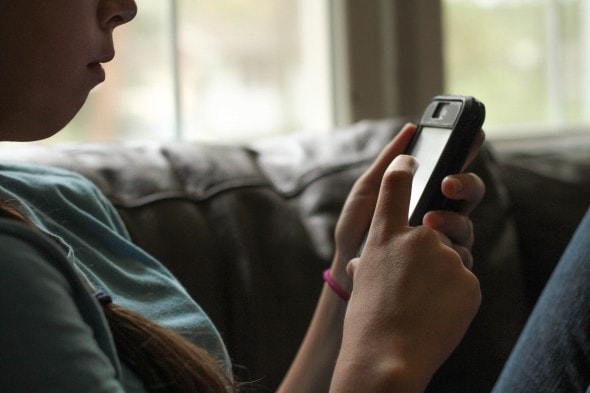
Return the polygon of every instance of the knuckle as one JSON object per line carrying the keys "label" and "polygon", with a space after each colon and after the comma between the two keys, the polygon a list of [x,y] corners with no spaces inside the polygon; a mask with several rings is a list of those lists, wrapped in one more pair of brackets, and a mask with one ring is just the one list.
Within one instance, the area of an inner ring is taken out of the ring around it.
{"label": "knuckle", "polygon": [[440,243],[440,239],[435,230],[425,225],[422,225],[415,228],[412,232],[414,236],[413,242],[414,241],[418,243],[422,243],[428,246],[431,246],[435,244]]}
{"label": "knuckle", "polygon": [[474,228],[473,221],[470,219],[466,217],[467,222],[468,234],[468,240],[467,245],[471,250],[471,248],[473,244],[475,235],[474,234]]}
{"label": "knuckle", "polygon": [[479,307],[481,303],[482,298],[480,281],[472,274],[470,276],[471,278],[469,286],[469,293],[474,303],[475,307]]}
{"label": "knuckle", "polygon": [[473,267],[473,257],[471,253],[467,247],[463,247],[459,246],[454,248],[455,249],[459,255],[463,264],[467,269],[471,270]]}
{"label": "knuckle", "polygon": [[473,237],[474,232],[473,229],[473,224],[471,220],[468,216],[462,215],[461,214],[458,228],[460,228],[459,232],[463,234],[462,238],[464,238],[465,242],[468,243]]}

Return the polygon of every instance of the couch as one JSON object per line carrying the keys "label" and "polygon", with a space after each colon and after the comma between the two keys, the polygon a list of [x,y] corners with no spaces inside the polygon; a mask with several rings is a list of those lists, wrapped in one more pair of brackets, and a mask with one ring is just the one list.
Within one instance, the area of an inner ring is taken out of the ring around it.
{"label": "couch", "polygon": [[[270,392],[276,388],[302,338],[323,282],[320,273],[329,265],[334,246],[332,235],[339,212],[351,185],[403,123],[395,119],[369,120],[325,133],[302,133],[265,139],[245,145],[217,145],[194,142],[134,142],[49,145],[35,144],[3,148],[2,160],[57,166],[79,172],[94,182],[117,207],[134,241],[161,260],[178,278],[217,324],[235,363],[236,373],[247,392]],[[470,170],[479,174],[487,184],[487,195],[472,216],[477,239],[473,251],[476,262],[474,270],[482,283],[483,298],[481,309],[460,346],[432,379],[428,392],[488,392],[497,376],[537,298],[574,229],[590,203],[590,133],[566,137],[526,138],[487,142]]]}

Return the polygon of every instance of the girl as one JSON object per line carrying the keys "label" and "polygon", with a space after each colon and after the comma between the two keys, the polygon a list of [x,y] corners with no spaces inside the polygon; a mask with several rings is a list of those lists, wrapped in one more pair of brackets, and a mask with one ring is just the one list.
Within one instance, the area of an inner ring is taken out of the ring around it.
{"label": "girl", "polygon": [[[68,172],[50,168],[4,165],[0,169],[0,310],[0,372],[3,392],[226,392],[238,389],[232,379],[230,361],[219,335],[205,314],[161,264],[133,245],[116,211],[89,181]],[[280,389],[284,392],[330,391],[334,392],[423,391],[434,372],[458,344],[478,309],[480,298],[479,283],[470,270],[473,235],[468,215],[481,199],[485,189],[480,179],[471,173],[451,176],[441,184],[446,197],[463,202],[460,212],[429,212],[422,227],[411,228],[406,225],[412,176],[417,165],[412,158],[401,155],[416,128],[408,124],[359,180],[350,194],[336,230],[337,251],[306,338]],[[0,0],[0,135],[2,140],[31,141],[50,137],[70,121],[83,104],[90,90],[106,78],[101,64],[114,58],[113,30],[133,19],[137,10],[133,0]],[[361,259],[355,254],[370,222],[370,232]]]}

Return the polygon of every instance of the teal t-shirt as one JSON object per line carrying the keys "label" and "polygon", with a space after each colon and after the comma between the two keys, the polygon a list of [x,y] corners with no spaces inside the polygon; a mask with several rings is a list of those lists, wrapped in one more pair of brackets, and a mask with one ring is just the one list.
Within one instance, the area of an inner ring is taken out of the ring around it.
{"label": "teal t-shirt", "polygon": [[0,198],[13,204],[34,223],[41,233],[11,220],[0,219],[0,370],[3,391],[11,392],[145,392],[143,386],[125,366],[119,364],[109,331],[98,304],[91,293],[95,290],[102,290],[111,294],[115,303],[139,313],[163,326],[178,332],[209,352],[230,371],[230,361],[219,334],[203,310],[193,301],[179,282],[162,264],[133,244],[115,209],[91,182],[74,173],[52,168],[16,165],[0,165]]}

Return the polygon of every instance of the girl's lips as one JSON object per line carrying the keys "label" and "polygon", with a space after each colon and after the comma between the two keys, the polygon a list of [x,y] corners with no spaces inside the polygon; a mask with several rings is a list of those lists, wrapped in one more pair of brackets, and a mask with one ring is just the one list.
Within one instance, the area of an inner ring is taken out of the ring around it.
{"label": "girl's lips", "polygon": [[95,62],[93,63],[88,64],[87,68],[97,77],[99,83],[104,81],[106,78],[106,74],[100,62]]}
{"label": "girl's lips", "polygon": [[102,83],[106,78],[106,74],[103,68],[102,64],[110,62],[115,56],[114,50],[108,50],[101,54],[101,55],[94,58],[92,60],[88,65],[87,68],[94,74],[97,79],[98,83]]}

